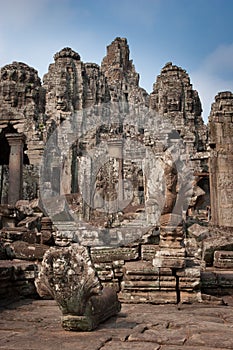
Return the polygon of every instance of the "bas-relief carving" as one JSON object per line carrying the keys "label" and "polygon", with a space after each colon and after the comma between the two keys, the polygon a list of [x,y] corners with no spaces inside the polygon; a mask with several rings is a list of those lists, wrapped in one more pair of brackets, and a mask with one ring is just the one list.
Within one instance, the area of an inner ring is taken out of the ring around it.
{"label": "bas-relief carving", "polygon": [[232,214],[233,208],[231,205],[231,211],[225,212],[227,211],[220,211],[219,220],[220,218],[220,223],[218,225],[220,226],[231,227],[233,226],[232,221]]}
{"label": "bas-relief carving", "polygon": [[226,188],[232,188],[233,190],[233,185],[232,174],[228,174],[224,172],[223,174],[223,172],[218,175],[217,183],[217,187],[221,189]]}
{"label": "bas-relief carving", "polygon": [[220,205],[223,207],[229,207],[233,208],[233,189],[231,188],[225,188],[220,190]]}

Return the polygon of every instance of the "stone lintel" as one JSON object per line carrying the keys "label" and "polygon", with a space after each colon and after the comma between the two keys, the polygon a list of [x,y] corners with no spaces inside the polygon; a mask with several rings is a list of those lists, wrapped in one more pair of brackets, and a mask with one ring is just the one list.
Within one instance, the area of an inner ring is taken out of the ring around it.
{"label": "stone lintel", "polygon": [[25,135],[22,133],[8,133],[5,135],[10,146],[20,144],[18,145],[24,144],[24,143],[26,139]]}

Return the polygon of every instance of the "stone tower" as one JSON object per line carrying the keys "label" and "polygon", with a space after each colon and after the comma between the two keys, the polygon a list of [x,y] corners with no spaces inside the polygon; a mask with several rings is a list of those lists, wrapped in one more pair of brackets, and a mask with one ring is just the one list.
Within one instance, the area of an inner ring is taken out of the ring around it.
{"label": "stone tower", "polygon": [[156,111],[159,115],[169,119],[179,133],[187,147],[190,155],[191,155],[197,151],[202,151],[205,149],[206,139],[206,129],[201,115],[202,109],[200,99],[197,91],[193,89],[189,76],[185,70],[169,62],[164,66],[153,87],[153,91],[150,96],[150,108]]}
{"label": "stone tower", "polygon": [[134,104],[135,108],[139,104],[148,104],[148,94],[144,89],[139,87],[139,75],[136,71],[132,60],[129,59],[130,52],[128,44],[126,38],[121,38],[117,37],[107,48],[107,54],[104,58],[101,65],[101,69],[106,77],[110,92],[111,97],[111,101],[116,102],[124,102]]}
{"label": "stone tower", "polygon": [[209,134],[210,156],[209,160],[210,182],[211,208],[211,221],[213,225],[220,226],[233,227],[233,181],[232,177],[233,171],[233,92],[221,92],[215,97],[215,101],[212,105],[208,124]]}

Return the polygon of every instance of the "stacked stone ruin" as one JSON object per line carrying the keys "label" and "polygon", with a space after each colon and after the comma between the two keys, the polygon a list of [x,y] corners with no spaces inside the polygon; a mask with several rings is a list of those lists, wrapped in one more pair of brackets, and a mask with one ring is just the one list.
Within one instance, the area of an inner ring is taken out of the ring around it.
{"label": "stacked stone ruin", "polygon": [[[107,54],[100,65],[82,62],[79,54],[66,47],[54,55],[54,60],[41,82],[36,70],[21,62],[13,62],[0,70],[0,201],[1,229],[0,233],[1,279],[0,295],[6,297],[11,292],[26,295],[36,293],[34,283],[45,252],[51,249],[64,249],[77,244],[87,247],[94,267],[102,286],[115,289],[121,302],[132,302],[172,303],[202,301],[204,294],[218,295],[233,292],[233,201],[232,194],[233,96],[232,92],[222,92],[217,95],[211,109],[208,127],[203,123],[201,103],[198,92],[194,90],[187,72],[183,69],[169,62],[163,68],[154,85],[150,96],[139,84],[139,76],[133,64],[126,38],[116,38],[107,48]],[[167,150],[179,150],[179,155],[172,156]],[[133,195],[126,201],[129,192]],[[118,206],[113,211],[111,205]],[[126,188],[129,181],[132,187]]]}

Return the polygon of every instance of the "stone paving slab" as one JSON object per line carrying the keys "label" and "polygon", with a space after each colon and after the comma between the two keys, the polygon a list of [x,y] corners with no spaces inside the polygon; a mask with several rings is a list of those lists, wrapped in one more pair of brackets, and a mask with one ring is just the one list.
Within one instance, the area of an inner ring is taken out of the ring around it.
{"label": "stone paving slab", "polygon": [[112,317],[93,332],[67,332],[62,329],[60,321],[61,312],[53,300],[23,300],[2,305],[0,309],[0,350],[7,350],[97,350],[211,350],[215,349],[220,350],[233,349],[233,305],[232,298],[229,298],[228,306],[211,304],[202,304],[182,305],[180,310],[174,305],[122,304],[122,310],[117,317]]}

